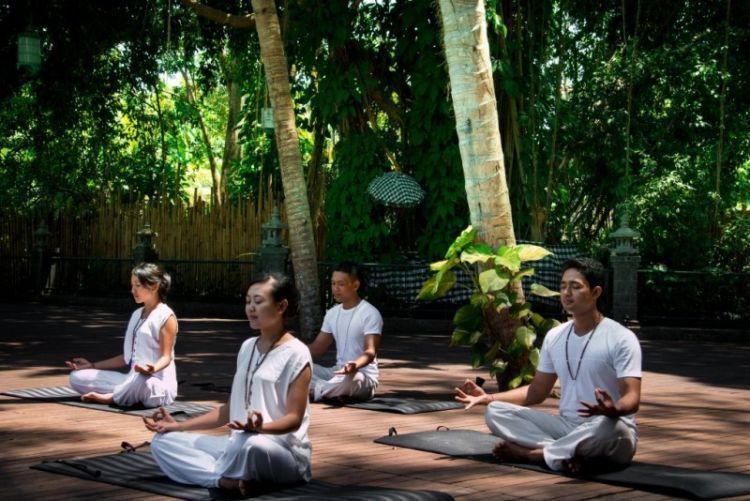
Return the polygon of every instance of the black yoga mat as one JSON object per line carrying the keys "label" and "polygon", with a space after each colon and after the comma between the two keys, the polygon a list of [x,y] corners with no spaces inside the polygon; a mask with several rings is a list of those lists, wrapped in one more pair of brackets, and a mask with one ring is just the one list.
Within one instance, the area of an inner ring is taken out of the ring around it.
{"label": "black yoga mat", "polygon": [[355,402],[332,400],[325,400],[322,402],[335,406],[343,406],[369,410],[407,414],[413,414],[439,411],[464,408],[464,405],[455,401],[427,401],[390,397],[376,397],[369,400],[360,402]]}
{"label": "black yoga mat", "polygon": [[[38,470],[67,475],[88,480],[92,480],[182,499],[199,501],[225,498],[219,489],[209,489],[177,483],[170,480],[163,474],[149,452],[131,452],[90,458],[46,461],[30,467]],[[383,500],[400,501],[449,501],[454,498],[448,494],[437,491],[416,491],[365,486],[342,486],[316,481],[306,484],[289,487],[250,498],[257,501],[274,500],[301,500],[326,501],[330,500],[369,501]]]}
{"label": "black yoga mat", "polygon": [[[2,392],[3,395],[20,398],[38,400],[105,411],[141,416],[151,416],[156,409],[139,406],[124,407],[113,404],[104,404],[81,401],[78,393],[69,386],[36,388],[13,390]],[[175,402],[165,407],[176,420],[181,421],[203,414],[211,410],[214,406],[189,402]]]}
{"label": "black yoga mat", "polygon": [[[581,477],[588,480],[662,493],[702,499],[712,499],[750,494],[750,475],[728,472],[715,472],[636,462],[621,470],[595,473]],[[492,455],[492,450],[498,439],[492,435],[471,430],[447,430],[439,431],[420,432],[380,437],[374,442],[382,444],[442,454],[454,457],[460,457],[501,464]],[[552,474],[561,474],[542,466],[514,463],[501,463],[507,465]]]}
{"label": "black yoga mat", "polygon": [[[322,403],[338,407],[343,406],[371,410],[407,414],[414,414],[464,408],[464,404],[454,401],[426,401],[393,397],[376,397],[366,401],[352,401],[332,399],[323,400]],[[230,393],[231,387],[226,385],[218,386],[212,383],[193,383],[193,385],[207,391],[226,393]]]}

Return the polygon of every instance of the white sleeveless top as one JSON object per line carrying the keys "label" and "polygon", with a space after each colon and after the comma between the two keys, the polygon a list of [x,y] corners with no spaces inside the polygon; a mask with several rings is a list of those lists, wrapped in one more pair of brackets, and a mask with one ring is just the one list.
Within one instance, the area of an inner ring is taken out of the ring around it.
{"label": "white sleeveless top", "polygon": [[[257,349],[252,350],[260,337],[254,337],[245,341],[239,351],[237,362],[237,369],[233,381],[229,403],[230,409],[230,420],[246,423],[250,409],[262,413],[264,422],[271,422],[286,415],[289,387],[307,365],[312,367],[312,360],[308,347],[296,338],[278,346],[266,354],[261,354]],[[288,450],[294,455],[300,475],[308,482],[311,477],[311,444],[307,434],[310,420],[309,405],[306,405],[302,423],[297,430],[284,434],[269,434],[264,436],[275,441]],[[249,393],[250,401],[246,402]]]}
{"label": "white sleeveless top", "polygon": [[[128,324],[123,345],[123,351],[125,362],[129,364],[131,372],[136,364],[142,365],[153,363],[161,357],[161,351],[159,342],[161,329],[169,318],[174,315],[173,310],[164,303],[160,303],[145,319],[141,318],[143,307],[137,309],[132,315]],[[173,344],[172,349],[172,362],[162,370],[151,375],[166,382],[171,386],[174,385],[175,393],[177,389],[177,381]]]}

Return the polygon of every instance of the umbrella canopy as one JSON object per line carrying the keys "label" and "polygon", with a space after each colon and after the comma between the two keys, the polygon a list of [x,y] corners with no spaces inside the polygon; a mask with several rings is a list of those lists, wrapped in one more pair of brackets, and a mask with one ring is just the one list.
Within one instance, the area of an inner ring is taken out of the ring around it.
{"label": "umbrella canopy", "polygon": [[387,207],[406,208],[410,208],[415,207],[421,203],[425,196],[425,192],[417,182],[409,175],[399,172],[388,172],[374,179],[368,186],[367,191],[372,200]]}

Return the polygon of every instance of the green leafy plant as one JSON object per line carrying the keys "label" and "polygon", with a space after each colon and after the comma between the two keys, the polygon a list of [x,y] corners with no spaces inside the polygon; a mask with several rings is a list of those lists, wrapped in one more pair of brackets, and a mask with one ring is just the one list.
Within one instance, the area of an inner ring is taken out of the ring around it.
{"label": "green leafy plant", "polygon": [[[458,309],[453,319],[454,328],[451,339],[451,345],[471,345],[471,364],[475,369],[488,364],[490,375],[497,380],[499,389],[512,389],[531,381],[538,363],[540,352],[536,341],[559,322],[552,319],[547,319],[532,311],[532,305],[522,299],[521,279],[534,274],[534,268],[523,268],[523,263],[542,259],[552,253],[541,247],[532,245],[500,246],[497,250],[477,240],[477,230],[469,225],[448,248],[444,260],[432,263],[429,268],[435,273],[422,285],[417,300],[433,300],[443,297],[455,286],[464,287],[458,282],[454,268],[462,269],[472,280],[470,302]],[[531,287],[531,293],[543,297],[553,297],[560,294],[534,282]]]}

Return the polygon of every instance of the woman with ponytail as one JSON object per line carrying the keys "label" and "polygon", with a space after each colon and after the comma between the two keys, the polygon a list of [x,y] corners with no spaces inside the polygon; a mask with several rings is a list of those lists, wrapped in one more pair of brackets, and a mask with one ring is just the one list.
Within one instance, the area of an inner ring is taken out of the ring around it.
{"label": "woman with ponytail", "polygon": [[[157,265],[150,263],[140,263],[133,268],[131,274],[131,291],[136,303],[144,305],[132,314],[125,333],[123,353],[107,359],[93,362],[81,357],[75,357],[65,363],[72,371],[70,375],[70,385],[82,395],[81,400],[90,402],[128,406],[140,404],[146,407],[157,407],[171,404],[177,395],[177,381],[174,357],[174,348],[179,325],[173,311],[164,302],[171,283],[171,277]],[[128,372],[124,373],[117,370],[127,368]]]}

